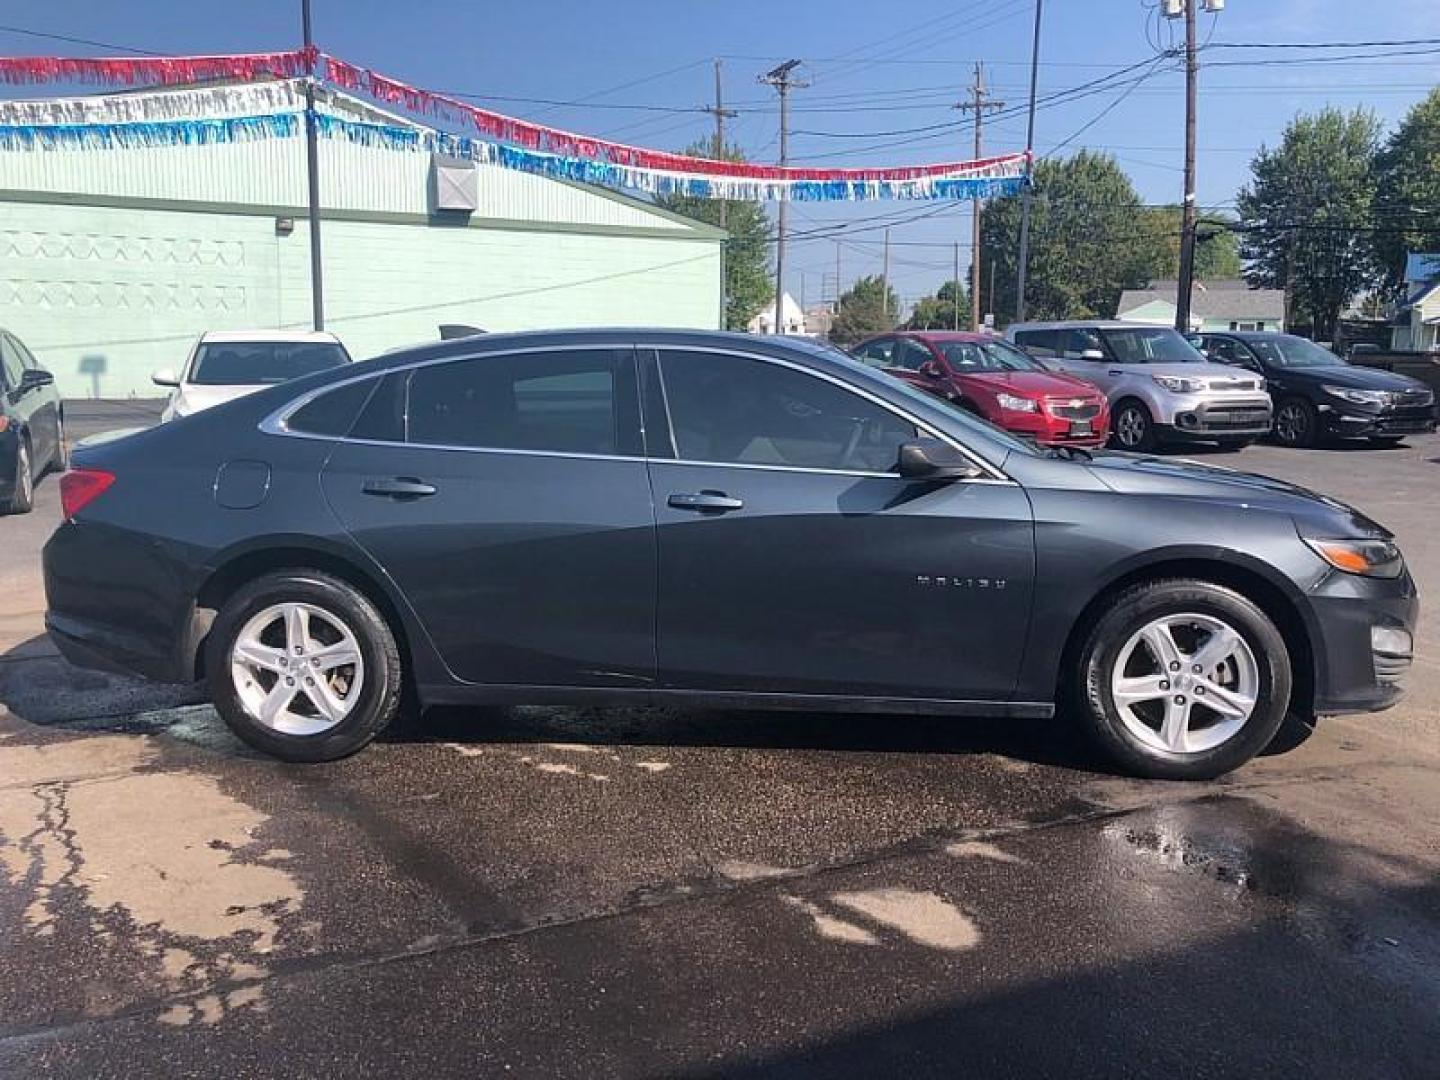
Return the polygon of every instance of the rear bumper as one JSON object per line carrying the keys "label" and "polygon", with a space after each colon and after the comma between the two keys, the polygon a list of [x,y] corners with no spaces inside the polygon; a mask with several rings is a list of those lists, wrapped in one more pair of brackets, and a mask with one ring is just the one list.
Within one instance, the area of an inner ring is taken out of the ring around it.
{"label": "rear bumper", "polygon": [[161,682],[193,683],[197,647],[209,623],[197,615],[192,585],[160,546],[125,530],[99,524],[66,522],[57,529],[41,553],[47,600],[46,627],[61,654],[78,666],[134,675]]}
{"label": "rear bumper", "polygon": [[1403,630],[1413,638],[1419,607],[1418,594],[1408,572],[1395,580],[1369,579],[1335,573],[1310,600],[1318,625],[1314,711],[1321,715],[1373,712],[1395,705],[1404,695],[1403,681],[1413,659],[1410,654],[1375,649],[1373,628]]}

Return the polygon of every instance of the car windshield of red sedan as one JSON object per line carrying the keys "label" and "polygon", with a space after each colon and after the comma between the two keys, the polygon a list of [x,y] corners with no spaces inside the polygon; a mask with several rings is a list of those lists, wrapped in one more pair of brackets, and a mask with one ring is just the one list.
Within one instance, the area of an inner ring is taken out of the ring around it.
{"label": "car windshield of red sedan", "polygon": [[1120,363],[1146,364],[1205,363],[1205,357],[1172,328],[1156,327],[1137,328],[1133,329],[1103,329],[1101,333]]}
{"label": "car windshield of red sedan", "polygon": [[941,342],[940,348],[951,367],[959,374],[983,372],[1026,371],[1041,371],[1045,370],[1026,354],[1017,348],[1001,342]]}

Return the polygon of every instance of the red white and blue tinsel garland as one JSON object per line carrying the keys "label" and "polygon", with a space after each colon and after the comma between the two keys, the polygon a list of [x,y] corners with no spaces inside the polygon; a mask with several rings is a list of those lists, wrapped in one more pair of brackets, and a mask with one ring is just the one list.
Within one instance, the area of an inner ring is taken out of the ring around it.
{"label": "red white and blue tinsel garland", "polygon": [[879,169],[802,169],[697,158],[594,139],[499,114],[406,84],[322,54],[301,52],[238,56],[86,61],[58,58],[50,65],[41,58],[0,58],[0,82],[111,81],[129,85],[149,79],[170,84],[220,71],[241,83],[122,96],[0,102],[0,150],[89,149],[210,144],[298,136],[303,130],[300,82],[263,81],[283,72],[319,66],[331,83],[344,90],[363,93],[377,101],[447,121],[475,132],[461,135],[403,121],[345,97],[342,110],[325,102],[317,116],[317,129],[323,137],[394,150],[433,151],[534,174],[655,194],[679,194],[708,198],[819,201],[881,199],[971,199],[1011,193],[1022,185],[1028,159],[1021,153],[981,160]]}

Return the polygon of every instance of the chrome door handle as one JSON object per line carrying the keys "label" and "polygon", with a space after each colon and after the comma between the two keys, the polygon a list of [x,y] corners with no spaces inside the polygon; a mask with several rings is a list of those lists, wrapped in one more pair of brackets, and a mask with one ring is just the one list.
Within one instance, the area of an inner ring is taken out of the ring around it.
{"label": "chrome door handle", "polygon": [[671,508],[703,512],[720,513],[742,509],[744,504],[741,499],[729,496],[723,492],[707,490],[696,493],[673,493],[668,498],[667,503]]}
{"label": "chrome door handle", "polygon": [[391,478],[373,478],[365,480],[362,489],[365,494],[391,498],[402,501],[413,500],[434,495],[438,490],[436,486],[414,477],[395,477]]}

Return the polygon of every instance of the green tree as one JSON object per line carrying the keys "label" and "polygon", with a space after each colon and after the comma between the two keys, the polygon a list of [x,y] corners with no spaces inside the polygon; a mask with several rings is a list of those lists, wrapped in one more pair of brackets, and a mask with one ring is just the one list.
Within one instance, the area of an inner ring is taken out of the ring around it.
{"label": "green tree", "polygon": [[1411,109],[1389,139],[1376,162],[1376,190],[1372,213],[1378,229],[1372,235],[1372,246],[1386,292],[1395,297],[1403,286],[1403,270],[1407,252],[1440,252],[1440,87]]}
{"label": "green tree", "polygon": [[896,326],[900,300],[894,291],[888,288],[882,277],[876,275],[859,278],[840,298],[837,314],[831,328],[830,339],[841,344],[853,343],[873,334],[884,332]]}
{"label": "green tree", "polygon": [[1284,130],[1280,146],[1273,151],[1263,146],[1251,163],[1252,180],[1240,191],[1237,203],[1244,229],[1240,252],[1247,263],[1246,277],[1253,285],[1288,290],[1288,322],[1307,324],[1315,338],[1330,340],[1342,308],[1374,280],[1373,250],[1369,230],[1375,191],[1375,163],[1381,126],[1373,113],[1360,108],[1349,114],[1330,107],[1312,115],[1297,115]]}
{"label": "green tree", "polygon": [[[1235,222],[1222,216],[1199,214],[1197,220],[1194,276],[1201,281],[1239,278],[1243,273],[1237,237],[1232,227]],[[1165,247],[1164,263],[1157,271],[1156,278],[1178,278],[1179,271],[1182,216],[1180,206],[1153,207],[1147,214],[1147,219],[1152,223]]]}
{"label": "green tree", "polygon": [[[1160,275],[1166,264],[1166,246],[1127,175],[1110,155],[1083,150],[1068,159],[1040,161],[1035,167],[1027,283],[1027,317],[1041,319],[1112,317],[1123,289],[1140,287]],[[997,318],[1014,311],[1022,196],[996,198],[987,204],[982,221],[982,257],[987,271],[995,275]]]}
{"label": "green tree", "polygon": [[[743,330],[754,316],[772,300],[774,291],[771,252],[771,224],[761,204],[751,201],[710,199],[679,195],[664,195],[654,200],[662,208],[695,220],[718,226],[723,205],[728,239],[725,246],[725,327],[732,330]],[[682,151],[689,156],[714,157],[715,145],[710,142],[698,142]],[[725,160],[741,162],[746,160],[742,150],[725,146],[719,156]]]}
{"label": "green tree", "polygon": [[[939,329],[970,328],[970,307],[969,298],[962,282],[952,280],[943,283],[934,295],[921,298],[916,303],[909,319],[905,324],[906,329],[916,330]],[[958,296],[959,322],[955,321]]]}

